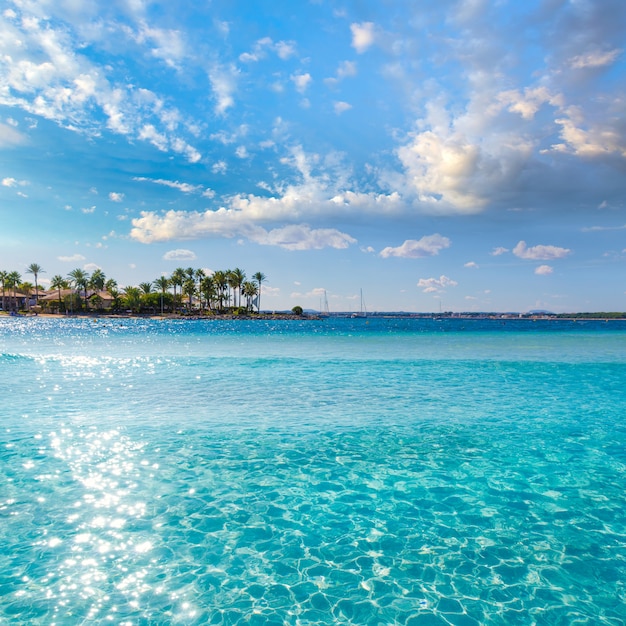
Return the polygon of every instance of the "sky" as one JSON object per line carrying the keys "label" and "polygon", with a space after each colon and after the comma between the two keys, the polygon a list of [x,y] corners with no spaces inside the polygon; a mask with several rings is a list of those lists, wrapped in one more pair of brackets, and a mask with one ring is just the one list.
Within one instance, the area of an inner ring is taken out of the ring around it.
{"label": "sky", "polygon": [[0,5],[0,268],[33,282],[25,268],[36,262],[45,269],[37,278],[44,287],[54,275],[99,268],[122,287],[151,281],[180,267],[265,273],[262,309],[320,308],[326,300],[330,311],[359,311],[361,292],[368,311],[626,311],[626,2],[618,0],[216,0],[182,2],[139,0],[4,0]]}

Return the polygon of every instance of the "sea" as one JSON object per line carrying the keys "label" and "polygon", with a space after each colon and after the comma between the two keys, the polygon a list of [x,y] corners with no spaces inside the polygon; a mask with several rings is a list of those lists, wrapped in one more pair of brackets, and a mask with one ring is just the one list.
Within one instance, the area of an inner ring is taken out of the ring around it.
{"label": "sea", "polygon": [[626,321],[420,319],[372,317],[351,319],[332,317],[312,320],[204,320],[6,317],[0,321],[0,624],[55,625],[281,625],[336,624],[429,626],[528,625],[623,625],[626,621]]}

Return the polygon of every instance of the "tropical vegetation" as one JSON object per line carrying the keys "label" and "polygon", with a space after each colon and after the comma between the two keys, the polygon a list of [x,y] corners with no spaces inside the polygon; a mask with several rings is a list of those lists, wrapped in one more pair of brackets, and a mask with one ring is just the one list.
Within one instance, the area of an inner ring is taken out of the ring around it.
{"label": "tropical vegetation", "polygon": [[268,279],[262,272],[256,272],[249,279],[245,271],[240,268],[216,271],[210,274],[201,269],[178,267],[169,276],[160,276],[151,281],[119,288],[115,280],[107,277],[102,269],[96,269],[90,274],[82,268],[75,268],[65,276],[57,274],[51,277],[49,290],[42,290],[39,284],[39,278],[45,271],[40,264],[32,263],[25,269],[25,273],[33,275],[34,284],[23,280],[18,271],[0,271],[1,305],[3,311],[31,310],[58,313],[103,312],[162,315],[169,314],[200,314],[207,315],[222,314],[247,315],[260,313],[262,284]]}

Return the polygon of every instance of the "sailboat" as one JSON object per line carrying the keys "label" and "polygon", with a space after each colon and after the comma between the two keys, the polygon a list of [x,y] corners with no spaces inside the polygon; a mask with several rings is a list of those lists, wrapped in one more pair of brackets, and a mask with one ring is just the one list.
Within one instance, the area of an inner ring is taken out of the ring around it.
{"label": "sailboat", "polygon": [[320,313],[319,315],[323,317],[328,317],[329,315],[329,308],[326,290],[324,290],[323,304],[323,306],[321,301],[320,303]]}
{"label": "sailboat", "polygon": [[360,289],[360,309],[358,313],[354,313],[350,316],[353,318],[363,317],[363,318],[367,317],[367,313],[363,297],[362,289]]}

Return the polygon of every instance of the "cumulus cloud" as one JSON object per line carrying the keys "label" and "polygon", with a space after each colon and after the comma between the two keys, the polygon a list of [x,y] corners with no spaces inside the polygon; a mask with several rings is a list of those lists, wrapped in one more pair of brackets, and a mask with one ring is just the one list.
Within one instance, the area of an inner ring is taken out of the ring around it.
{"label": "cumulus cloud", "polygon": [[541,265],[536,268],[534,272],[537,275],[548,275],[553,273],[553,269],[551,266],[547,265]]}
{"label": "cumulus cloud", "polygon": [[464,267],[467,268],[474,269],[478,269],[479,267],[480,266],[476,263],[472,261],[464,264]]}
{"label": "cumulus cloud", "polygon": [[364,52],[375,42],[375,30],[374,23],[370,22],[365,22],[361,23],[354,23],[349,26],[352,33],[352,45],[359,54]]}
{"label": "cumulus cloud", "polygon": [[428,130],[413,134],[410,141],[397,149],[397,155],[404,169],[404,185],[407,194],[413,194],[422,208],[430,212],[471,214],[481,212],[488,204],[493,194],[506,189],[521,171],[531,152],[531,145],[521,138],[514,142],[510,139],[488,144],[485,140],[475,139],[459,130]]}
{"label": "cumulus cloud", "polygon": [[495,247],[491,253],[492,256],[499,256],[508,252],[510,250],[504,247]]}
{"label": "cumulus cloud", "polygon": [[163,259],[169,261],[190,261],[196,259],[196,254],[192,251],[185,249],[176,249],[167,252],[163,255]]}
{"label": "cumulus cloud", "polygon": [[451,241],[437,233],[432,235],[422,237],[420,240],[406,240],[400,247],[386,247],[380,252],[380,256],[384,258],[394,257],[413,258],[420,258],[438,255],[441,250],[450,247]]}
{"label": "cumulus cloud", "polygon": [[357,242],[354,238],[335,229],[313,229],[305,224],[293,224],[269,230],[243,219],[241,212],[221,208],[217,211],[195,212],[169,211],[162,215],[143,211],[140,217],[132,220],[131,238],[144,243],[163,241],[204,238],[214,236],[231,238],[237,236],[241,236],[261,245],[274,245],[290,250],[308,250],[329,247],[341,249]]}
{"label": "cumulus cloud", "polygon": [[71,256],[59,256],[56,258],[60,261],[65,262],[75,262],[84,261],[85,257],[82,255],[78,253]]}
{"label": "cumulus cloud", "polygon": [[492,106],[490,112],[494,113],[499,104],[506,107],[509,112],[513,112],[519,114],[524,120],[531,120],[545,103],[557,107],[562,106],[564,101],[562,94],[554,94],[545,86],[529,87],[522,92],[518,90],[507,90],[498,94],[497,99],[497,105]]}
{"label": "cumulus cloud", "polygon": [[528,247],[525,241],[522,240],[517,244],[513,250],[513,254],[522,259],[537,260],[552,260],[564,258],[571,253],[570,249],[549,245],[537,245],[532,247]]}
{"label": "cumulus cloud", "polygon": [[304,93],[312,81],[312,77],[308,72],[303,74],[292,74],[291,77],[292,82],[296,85],[296,90],[300,93]]}
{"label": "cumulus cloud", "polygon": [[[297,145],[281,160],[282,164],[294,168],[300,180],[293,184],[280,183],[275,188],[263,182],[260,186],[268,192],[262,196],[251,194],[236,194],[226,199],[225,205],[215,210],[197,211],[169,211],[165,213],[146,211],[132,221],[131,238],[146,243],[162,241],[211,237],[243,237],[252,241],[271,242],[276,234],[270,235],[272,229],[296,225],[306,222],[334,219],[339,215],[351,216],[397,214],[406,208],[400,195],[395,192],[390,194],[360,193],[343,190],[349,182],[350,171],[344,168],[339,158],[325,160],[326,169],[316,172],[320,165],[320,156],[306,153]],[[344,233],[312,229],[333,247],[340,247],[352,242],[352,238]],[[282,241],[275,245],[288,245]]]}
{"label": "cumulus cloud", "polygon": [[417,284],[418,288],[422,288],[424,293],[439,293],[445,290],[446,287],[453,287],[458,285],[457,282],[442,274],[439,278],[420,278]]}
{"label": "cumulus cloud", "polygon": [[615,154],[626,158],[626,135],[623,129],[621,120],[613,116],[596,121],[585,119],[585,115],[580,107],[571,106],[567,108],[562,117],[557,118],[554,123],[560,126],[560,136],[563,142],[551,146],[552,151],[572,154],[586,158],[594,158],[607,156]]}
{"label": "cumulus cloud", "polygon": [[110,192],[108,197],[111,201],[116,202],[118,203],[123,201],[124,197],[125,197],[123,193],[114,192]]}

